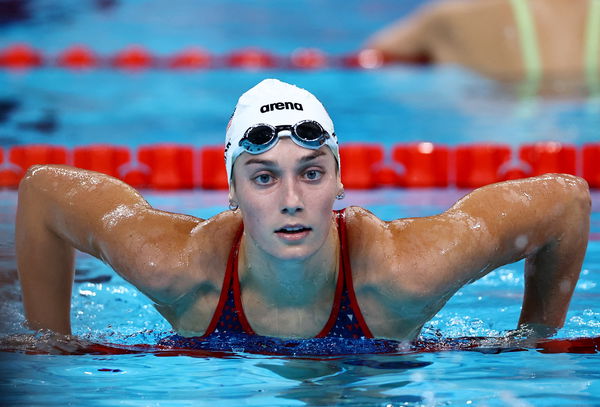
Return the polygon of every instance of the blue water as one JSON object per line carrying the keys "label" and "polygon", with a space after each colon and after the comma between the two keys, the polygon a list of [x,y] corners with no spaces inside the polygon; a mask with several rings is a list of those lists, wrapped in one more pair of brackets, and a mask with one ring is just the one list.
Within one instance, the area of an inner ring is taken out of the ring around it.
{"label": "blue water", "polygon": [[[574,98],[518,100],[511,91],[457,67],[420,68],[396,66],[374,71],[329,69],[307,72],[287,70],[249,71],[230,69],[171,73],[160,69],[129,73],[104,68],[80,73],[53,68],[17,72],[0,70],[0,146],[44,142],[72,146],[101,142],[136,146],[165,141],[197,145],[222,144],[225,125],[240,93],[263,78],[274,76],[310,89],[323,100],[335,122],[341,141],[377,141],[389,147],[398,142],[425,140],[455,145],[464,142],[495,141],[517,145],[538,140],[555,140],[579,144],[600,140],[600,101]],[[294,406],[298,405],[415,406],[458,405],[517,406],[600,405],[600,378],[597,354],[546,354],[532,350],[494,354],[479,352],[451,351],[313,358],[264,356],[237,347],[223,357],[207,355],[161,357],[151,352],[126,355],[62,355],[77,350],[77,342],[61,342],[41,335],[34,337],[25,329],[16,272],[13,235],[16,191],[0,190],[0,346],[21,351],[0,351],[0,405],[72,405],[201,406],[226,405]],[[356,50],[372,31],[413,9],[418,2],[389,0],[332,2],[310,1],[209,1],[86,1],[25,1],[20,18],[0,19],[0,48],[21,40],[54,55],[73,43],[84,43],[106,55],[132,44],[140,44],[165,55],[195,44],[220,55],[245,46],[259,46],[284,56],[299,47],[316,47],[337,55]],[[148,300],[101,262],[86,255],[78,255],[72,301],[72,326],[78,341],[119,345],[154,344],[172,332]],[[438,341],[467,336],[501,337],[517,324],[523,287],[523,263],[507,265],[459,291],[424,328],[422,339]],[[600,337],[600,192],[594,192],[591,236],[581,276],[560,338]],[[430,215],[444,210],[468,191],[451,189],[349,191],[343,205],[363,205],[384,219]],[[227,208],[225,192],[191,191],[168,193],[142,192],[155,207],[206,218]]]}
{"label": "blue water", "polygon": [[[76,350],[73,344],[60,344],[42,335],[33,340],[24,328],[11,236],[16,193],[3,190],[0,194],[1,209],[1,246],[0,337],[3,341],[16,343],[21,352],[0,352],[0,392],[6,405],[64,405],[68,403],[91,405],[259,405],[263,406],[392,405],[548,405],[595,405],[600,403],[600,378],[597,354],[544,354],[533,350],[495,354],[493,340],[491,352],[440,351],[429,353],[402,352],[392,355],[355,355],[315,358],[263,356],[247,352],[243,345],[236,344],[224,358],[208,355],[162,357],[151,352],[129,355],[61,355],[61,349],[68,353]],[[132,345],[141,343],[152,344],[171,334],[170,327],[153,308],[151,302],[99,261],[86,255],[77,257],[77,273],[72,296],[72,322],[74,333],[81,340],[96,343]],[[433,342],[467,336],[500,338],[517,324],[523,287],[523,263],[505,266],[459,291],[424,328],[421,338]],[[345,204],[365,205],[386,220],[399,216],[429,215],[443,210],[466,191],[449,190],[383,190],[376,192],[349,191]],[[580,280],[575,291],[565,326],[557,335],[561,338],[595,337],[600,335],[600,240],[590,240]],[[143,195],[156,207],[207,217],[224,209],[225,193],[200,191],[171,193],[147,192]],[[595,192],[591,234],[600,233],[600,195]],[[26,354],[28,349],[44,352],[40,355]]]}
{"label": "blue water", "polygon": [[[0,87],[3,100],[17,101],[18,105],[0,126],[0,145],[42,142],[51,142],[69,146],[102,142],[134,146],[160,142],[174,142],[198,145],[221,144],[224,138],[224,127],[240,94],[264,78],[274,76],[309,89],[321,99],[330,112],[341,142],[370,140],[389,146],[399,142],[422,140],[453,145],[466,142],[500,141],[516,147],[521,144],[541,140],[554,140],[578,144],[600,140],[600,111],[592,101],[579,100],[519,101],[501,93],[494,84],[455,67],[425,68],[391,67],[376,71],[328,70],[309,73],[290,71],[265,71],[255,72],[224,70],[196,73],[153,71],[134,73],[106,70],[78,73],[56,69],[46,69],[20,73],[0,70]],[[35,123],[52,123],[52,129],[43,133],[35,129]]]}

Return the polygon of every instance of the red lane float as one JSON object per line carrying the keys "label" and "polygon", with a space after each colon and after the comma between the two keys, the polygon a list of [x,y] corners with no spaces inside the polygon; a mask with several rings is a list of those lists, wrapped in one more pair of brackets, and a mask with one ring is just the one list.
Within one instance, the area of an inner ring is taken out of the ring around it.
{"label": "red lane float", "polygon": [[132,164],[130,165],[125,164],[119,171],[120,177],[124,182],[131,186],[135,188],[141,189],[148,188],[150,184],[150,170],[147,166],[135,165]]}
{"label": "red lane float", "polygon": [[264,50],[256,48],[247,48],[235,51],[226,56],[225,61],[226,66],[230,67],[239,68],[257,69],[274,68],[279,65],[279,59],[274,55]]}
{"label": "red lane float", "polygon": [[501,169],[500,176],[501,174],[500,180],[504,181],[522,179],[531,176],[531,170],[528,166],[524,166],[521,162],[520,165],[515,167],[505,168],[507,169]]}
{"label": "red lane float", "polygon": [[341,177],[342,182],[346,188],[353,189],[371,189],[377,187],[377,182],[375,170],[377,166],[383,163],[384,155],[384,150],[383,146],[377,144],[363,143],[348,143],[340,145]]}
{"label": "red lane float", "polygon": [[197,48],[191,48],[175,54],[168,59],[167,66],[173,69],[203,69],[210,68],[213,63],[213,58],[207,51]]}
{"label": "red lane float", "polygon": [[292,67],[300,69],[322,69],[328,66],[328,58],[326,54],[320,50],[312,48],[307,49],[303,47],[302,49],[298,49],[293,52],[290,58],[290,62]]}
{"label": "red lane float", "polygon": [[582,174],[589,184],[593,188],[600,188],[600,143],[591,143],[583,145],[583,165]]}
{"label": "red lane float", "polygon": [[193,162],[194,154],[192,147],[172,144],[157,144],[159,145],[143,146],[138,151],[138,160],[150,168],[150,177],[148,181],[148,187],[158,189],[189,189],[194,187],[194,166]]}
{"label": "red lane float", "polygon": [[110,145],[97,144],[85,146],[75,147],[73,153],[73,163],[75,167],[100,172],[117,178],[121,178],[119,169],[125,164],[130,162],[131,158],[130,152],[126,147]]}
{"label": "red lane float", "polygon": [[382,165],[376,165],[373,173],[375,178],[377,187],[397,187],[402,185],[402,177],[398,173],[392,166]]}
{"label": "red lane float", "polygon": [[201,148],[200,153],[200,187],[204,189],[217,189],[224,190],[228,189],[227,173],[224,161],[224,151],[223,146],[218,145],[216,146],[209,146]]}
{"label": "red lane float", "polygon": [[134,45],[118,52],[111,60],[111,64],[115,67],[119,68],[136,70],[149,68],[155,65],[155,57],[150,54],[144,47],[138,45]]}
{"label": "red lane float", "polygon": [[0,53],[0,66],[16,69],[20,69],[38,67],[43,64],[43,57],[39,52],[27,44],[15,44],[9,46]]}
{"label": "red lane float", "polygon": [[405,170],[401,178],[400,186],[409,187],[447,187],[449,182],[448,170],[449,154],[448,147],[441,145],[428,142],[418,142],[420,143],[401,144],[394,146],[392,152],[392,159],[396,162],[402,164]]}
{"label": "red lane float", "polygon": [[138,151],[138,158],[139,162],[147,165],[150,169],[149,187],[157,189],[189,189],[193,188],[193,148],[190,146],[167,144],[158,144],[160,145],[142,146]]}
{"label": "red lane float", "polygon": [[500,170],[502,166],[510,161],[511,155],[511,147],[503,144],[475,144],[471,145],[462,145],[457,147],[455,151],[456,169],[456,186],[460,188],[475,188],[503,180],[503,177]]}
{"label": "red lane float", "polygon": [[20,168],[12,166],[4,162],[4,150],[0,147],[0,187],[4,187],[13,188],[18,186],[22,172]]}
{"label": "red lane float", "polygon": [[59,55],[57,61],[58,66],[74,69],[83,69],[95,67],[99,64],[100,58],[91,50],[87,47],[82,45],[76,45],[67,49],[60,54]]}
{"label": "red lane float", "polygon": [[0,186],[7,187],[16,187],[29,167],[38,164],[67,164],[68,153],[66,148],[59,146],[40,144],[32,145],[15,146],[10,149],[8,156],[7,163],[3,163],[2,168],[0,168]]}
{"label": "red lane float", "polygon": [[65,147],[52,145],[40,144],[30,145],[16,146],[11,149],[9,155],[9,161],[21,167],[25,171],[30,167],[37,164],[67,164],[68,156],[68,152]]}
{"label": "red lane float", "polygon": [[384,55],[379,51],[372,49],[365,49],[353,54],[347,55],[341,58],[341,64],[343,67],[350,68],[376,69],[381,67],[388,62],[384,57]]}
{"label": "red lane float", "polygon": [[532,144],[522,145],[519,151],[519,155],[522,160],[530,165],[532,170],[531,175],[534,176],[549,173],[559,173],[576,174],[576,149],[574,145],[567,144],[563,144],[559,142],[540,142]]}

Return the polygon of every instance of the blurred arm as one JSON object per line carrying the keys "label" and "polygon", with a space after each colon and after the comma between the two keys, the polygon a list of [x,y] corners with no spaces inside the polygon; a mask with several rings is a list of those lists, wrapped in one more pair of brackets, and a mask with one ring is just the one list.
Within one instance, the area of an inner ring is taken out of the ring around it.
{"label": "blurred arm", "polygon": [[412,62],[419,63],[428,62],[432,59],[427,46],[429,32],[428,32],[433,16],[433,8],[430,6],[422,9],[405,19],[402,19],[384,28],[374,34],[367,42],[365,48],[379,51],[388,59],[405,62]]}

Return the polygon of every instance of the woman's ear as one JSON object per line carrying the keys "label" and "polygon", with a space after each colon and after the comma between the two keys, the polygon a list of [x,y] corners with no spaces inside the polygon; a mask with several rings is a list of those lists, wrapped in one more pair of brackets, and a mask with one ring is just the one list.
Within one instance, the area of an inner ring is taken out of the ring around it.
{"label": "woman's ear", "polygon": [[345,193],[344,186],[338,176],[338,184],[336,198],[337,199],[339,200],[344,198],[345,197]]}
{"label": "woman's ear", "polygon": [[337,178],[337,189],[338,193],[343,192],[344,192],[344,186],[341,180],[341,175],[338,175]]}
{"label": "woman's ear", "polygon": [[238,202],[237,195],[235,191],[235,187],[233,184],[233,182],[231,182],[229,186],[229,188],[228,199],[230,203],[233,202]]}
{"label": "woman's ear", "polygon": [[231,211],[236,211],[239,207],[239,201],[238,201],[236,196],[234,187],[230,185],[229,191],[228,206]]}
{"label": "woman's ear", "polygon": [[235,190],[235,180],[234,182],[235,177],[233,172],[233,168],[232,167],[231,177],[229,180],[229,187],[228,198],[230,201],[233,200],[237,201],[237,198]]}

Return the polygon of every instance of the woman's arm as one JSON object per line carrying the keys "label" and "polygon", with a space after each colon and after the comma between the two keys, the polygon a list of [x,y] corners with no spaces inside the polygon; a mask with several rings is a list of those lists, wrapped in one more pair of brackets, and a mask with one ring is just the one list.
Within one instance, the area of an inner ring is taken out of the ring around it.
{"label": "woman's arm", "polygon": [[587,183],[582,179],[574,176],[557,174],[549,174],[535,178],[492,186],[469,199],[458,203],[452,210],[460,211],[486,219],[491,233],[496,234],[498,246],[491,260],[494,268],[525,258],[525,292],[519,326],[559,328],[563,326],[570,300],[578,280],[586,249],[589,235],[591,200]]}
{"label": "woman's arm", "polygon": [[[369,280],[376,279],[378,301],[386,300],[386,305],[398,321],[398,335],[421,325],[433,317],[460,288],[484,276],[500,266],[526,258],[525,292],[519,327],[535,329],[535,334],[546,334],[563,325],[569,303],[578,279],[588,240],[591,204],[587,183],[582,178],[561,174],[547,174],[537,177],[489,185],[471,192],[443,214],[424,218],[401,219],[384,223],[377,233],[371,233],[366,241],[379,243],[360,258],[369,259],[370,264],[387,264],[386,273],[369,273]],[[377,236],[390,236],[383,239],[377,240]]]}
{"label": "woman's arm", "polygon": [[33,166],[20,183],[16,225],[16,241],[17,263],[21,285],[26,318],[30,327],[34,329],[43,328],[66,334],[70,333],[70,304],[74,267],[74,249],[88,253],[110,264],[117,272],[156,302],[167,304],[184,295],[191,286],[190,276],[182,274],[175,278],[175,272],[185,271],[191,257],[189,232],[202,221],[194,218],[155,210],[133,189],[119,180],[106,175],[64,166]]}
{"label": "woman's arm", "polygon": [[450,249],[448,274],[440,276],[443,283],[452,293],[465,284],[480,278],[495,268],[526,258],[525,275],[525,292],[519,326],[539,329],[541,334],[546,328],[559,328],[563,326],[571,296],[578,280],[588,241],[591,205],[591,201],[587,184],[582,178],[561,174],[547,174],[539,177],[490,185],[473,192],[462,199],[442,216],[440,220],[451,225],[450,231],[460,240],[462,236],[467,245],[458,244],[455,251]]}

